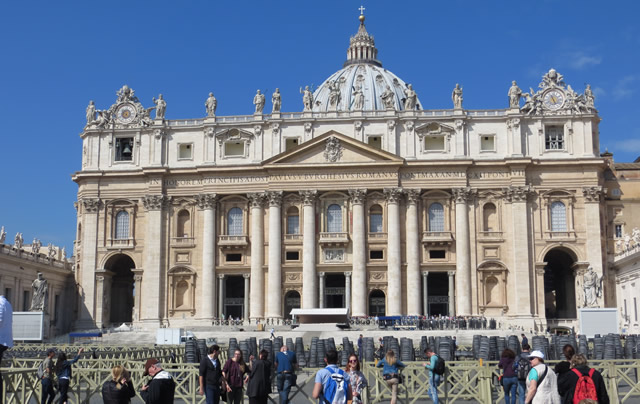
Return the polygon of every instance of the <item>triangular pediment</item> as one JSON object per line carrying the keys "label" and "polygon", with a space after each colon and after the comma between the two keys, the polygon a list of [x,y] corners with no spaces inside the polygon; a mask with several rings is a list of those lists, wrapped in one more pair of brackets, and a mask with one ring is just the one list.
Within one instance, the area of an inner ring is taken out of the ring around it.
{"label": "triangular pediment", "polygon": [[372,147],[367,144],[334,131],[330,131],[322,135],[300,145],[294,149],[275,156],[263,162],[265,166],[306,165],[326,165],[365,164],[369,163],[382,164],[386,163],[393,164],[401,164],[405,161],[400,157],[391,153]]}

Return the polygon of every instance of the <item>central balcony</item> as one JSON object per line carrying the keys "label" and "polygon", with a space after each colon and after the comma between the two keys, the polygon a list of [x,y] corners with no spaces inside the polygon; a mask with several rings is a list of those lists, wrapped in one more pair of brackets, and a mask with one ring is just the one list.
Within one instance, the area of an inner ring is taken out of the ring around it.
{"label": "central balcony", "polygon": [[349,242],[349,237],[347,232],[320,232],[319,237],[319,243],[326,245],[347,245]]}
{"label": "central balcony", "polygon": [[245,248],[248,244],[248,235],[219,235],[218,238],[218,244],[220,247],[232,249],[237,248]]}
{"label": "central balcony", "polygon": [[425,231],[422,235],[422,243],[424,244],[428,243],[435,244],[451,244],[454,240],[452,232],[448,231]]}

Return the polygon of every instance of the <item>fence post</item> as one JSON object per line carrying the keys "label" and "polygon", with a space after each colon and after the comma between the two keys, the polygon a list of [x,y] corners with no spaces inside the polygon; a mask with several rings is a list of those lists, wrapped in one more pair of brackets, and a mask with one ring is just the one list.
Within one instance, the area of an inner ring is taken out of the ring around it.
{"label": "fence post", "polygon": [[618,386],[616,361],[608,361],[608,369],[609,389],[608,387],[609,392],[610,402],[615,403],[619,403],[618,392]]}
{"label": "fence post", "polygon": [[492,404],[492,384],[491,386],[492,378],[492,369],[486,366],[480,362],[480,368],[479,368],[481,383],[481,403],[486,404]]}

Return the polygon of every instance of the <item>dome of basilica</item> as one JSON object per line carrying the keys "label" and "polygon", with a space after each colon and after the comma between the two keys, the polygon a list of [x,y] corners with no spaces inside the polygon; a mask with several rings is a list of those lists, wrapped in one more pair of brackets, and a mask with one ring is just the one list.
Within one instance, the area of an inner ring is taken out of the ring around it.
{"label": "dome of basilica", "polygon": [[[347,52],[347,60],[342,68],[327,79],[314,92],[313,97],[314,103],[313,112],[337,111],[378,110],[394,109],[399,110],[405,110],[405,101],[408,91],[415,94],[410,84],[406,83],[393,73],[383,68],[381,63],[378,59],[373,36],[369,35],[365,28],[363,15],[361,15],[359,28],[357,34],[350,38],[350,46]],[[421,109],[420,101],[415,97],[415,101],[409,104],[416,109]]]}

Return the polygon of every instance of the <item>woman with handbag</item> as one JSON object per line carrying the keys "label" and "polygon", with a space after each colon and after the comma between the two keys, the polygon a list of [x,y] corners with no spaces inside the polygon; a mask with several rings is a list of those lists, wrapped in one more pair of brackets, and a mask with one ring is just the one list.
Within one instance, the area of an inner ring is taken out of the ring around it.
{"label": "woman with handbag", "polygon": [[383,367],[383,378],[392,391],[392,395],[390,404],[396,404],[397,399],[397,395],[398,385],[400,382],[400,373],[399,369],[406,367],[403,363],[397,359],[393,350],[388,350],[385,356],[385,358],[378,362],[377,367],[379,368]]}
{"label": "woman with handbag", "polygon": [[361,404],[363,400],[362,401],[362,396],[366,393],[366,389],[368,385],[367,381],[364,375],[360,370],[360,363],[358,357],[354,354],[350,355],[350,356],[347,364],[345,370],[349,376],[350,380],[350,384],[352,391],[352,404]]}
{"label": "woman with handbag", "polygon": [[269,352],[264,349],[260,351],[259,359],[253,361],[253,356],[250,357],[250,370],[249,381],[247,387],[247,395],[249,398],[249,404],[268,404],[269,393],[271,393],[271,362],[267,360]]}

